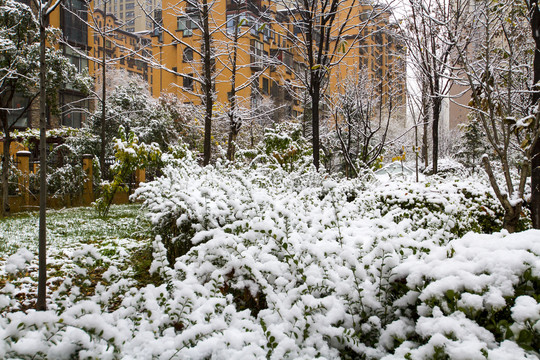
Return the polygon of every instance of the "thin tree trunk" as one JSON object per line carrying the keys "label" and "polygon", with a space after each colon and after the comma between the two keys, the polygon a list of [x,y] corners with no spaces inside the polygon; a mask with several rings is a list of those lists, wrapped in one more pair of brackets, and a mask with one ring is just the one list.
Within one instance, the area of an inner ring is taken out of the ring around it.
{"label": "thin tree trunk", "polygon": [[44,15],[40,14],[41,17],[40,22],[40,141],[39,145],[40,155],[40,190],[39,203],[40,209],[39,214],[39,243],[38,248],[39,256],[38,292],[36,306],[36,310],[41,311],[46,310],[47,306],[46,301],[46,282],[47,278],[46,271],[46,217],[47,195],[47,190],[46,173],[47,169],[46,158],[46,128],[47,124],[46,113],[46,64],[45,60],[46,42],[46,19]]}
{"label": "thin tree trunk", "polygon": [[233,49],[231,69],[231,94],[229,100],[229,112],[230,129],[228,141],[227,156],[228,161],[234,161],[235,149],[235,144],[236,140],[239,130],[240,125],[237,122],[238,118],[236,112],[237,111],[236,86],[237,60],[238,46],[239,29],[238,24],[238,14],[236,14],[234,23],[235,29],[233,44]]}
{"label": "thin tree trunk", "polygon": [[[532,192],[531,197],[531,216],[533,228],[540,229],[540,142],[538,139],[535,145],[532,150],[531,169],[531,188]],[[540,128],[535,131],[540,131]]]}
{"label": "thin tree trunk", "polygon": [[486,172],[491,185],[494,191],[496,196],[505,210],[505,213],[503,219],[503,228],[511,233],[516,232],[519,221],[522,208],[522,202],[518,202],[517,204],[512,204],[508,198],[508,194],[501,192],[487,156],[483,156],[482,161],[483,165]]}
{"label": "thin tree trunk", "polygon": [[313,162],[317,171],[319,170],[319,166],[320,161],[319,157],[320,143],[319,136],[320,138],[319,131],[319,104],[320,90],[316,83],[314,84],[312,94],[312,135],[313,157]]}
{"label": "thin tree trunk", "polygon": [[100,139],[101,137],[100,160],[100,164],[101,174],[102,178],[106,178],[107,174],[107,170],[105,162],[106,144],[106,81],[106,31],[107,1],[104,1],[104,23],[102,31],[102,36],[103,54],[101,63],[102,67],[102,99],[101,130]]}
{"label": "thin tree trunk", "polygon": [[418,125],[416,122],[414,127],[415,131],[415,168],[416,182],[419,182],[419,171],[418,156],[419,158],[418,149]]}
{"label": "thin tree trunk", "polygon": [[211,145],[212,117],[213,105],[212,82],[212,64],[210,42],[209,14],[208,1],[204,0],[202,2],[203,37],[204,75],[204,84],[205,110],[205,121],[204,148],[203,146],[204,151],[203,166],[210,164],[211,152]]}
{"label": "thin tree trunk", "polygon": [[[533,147],[531,153],[531,216],[533,228],[540,229],[540,139],[537,139],[532,145]],[[540,78],[540,13],[537,0],[530,0],[531,13],[530,24],[531,25],[532,35],[535,42],[535,51],[533,63],[534,79],[534,91],[532,97],[532,107],[538,106],[540,98],[540,90],[539,86]],[[533,134],[537,134],[540,132],[540,128],[532,129]]]}
{"label": "thin tree trunk", "polygon": [[[9,152],[11,140],[9,129],[8,131],[4,130],[3,150],[2,165],[2,204],[0,215],[5,216],[9,211],[9,193],[8,195],[9,188],[8,179],[9,181],[10,161],[10,152]],[[7,120],[7,113],[3,110],[1,111],[2,121],[3,124],[8,125]],[[8,128],[4,125],[4,129]]]}
{"label": "thin tree trunk", "polygon": [[432,160],[433,174],[437,174],[438,170],[439,145],[439,123],[441,108],[441,100],[438,96],[437,98],[433,99],[433,112],[432,135]]}

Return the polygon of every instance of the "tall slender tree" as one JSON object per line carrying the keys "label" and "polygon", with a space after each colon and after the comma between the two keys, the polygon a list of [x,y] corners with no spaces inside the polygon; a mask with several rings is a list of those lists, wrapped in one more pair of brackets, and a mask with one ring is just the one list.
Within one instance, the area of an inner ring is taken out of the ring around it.
{"label": "tall slender tree", "polygon": [[529,22],[533,39],[535,44],[533,66],[533,84],[532,107],[536,110],[535,122],[531,123],[532,129],[531,144],[530,142],[531,152],[531,211],[533,227],[540,230],[540,142],[539,138],[540,134],[540,111],[538,110],[540,97],[540,12],[538,0],[526,0],[526,4],[529,12]]}
{"label": "tall slender tree", "polygon": [[39,85],[40,90],[39,94],[40,106],[40,140],[39,144],[40,158],[40,173],[39,220],[39,246],[38,244],[39,258],[38,293],[36,305],[36,310],[46,310],[47,306],[46,301],[46,290],[47,270],[46,251],[47,247],[46,236],[46,217],[47,195],[47,182],[46,178],[47,168],[47,157],[46,134],[47,122],[46,101],[47,97],[46,80],[48,69],[48,65],[46,61],[47,37],[47,29],[49,25],[50,14],[60,5],[61,0],[33,0],[34,4],[38,11],[40,54],[40,70]]}
{"label": "tall slender tree", "polygon": [[[524,9],[523,4],[510,0],[499,0],[477,3],[471,12],[467,22],[469,34],[461,39],[451,34],[450,39],[454,44],[460,70],[456,74],[466,82],[470,90],[471,98],[469,108],[474,119],[480,122],[490,147],[493,152],[493,156],[484,155],[481,160],[495,194],[505,211],[503,225],[510,233],[517,230],[522,211],[525,185],[529,175],[530,149],[522,142],[524,133],[521,124],[526,122],[516,120],[528,118],[527,113],[530,102],[528,82],[530,76],[526,64],[530,62],[530,53],[527,47],[526,22],[518,20]],[[518,181],[512,176],[513,159],[517,157],[520,161],[520,177]],[[504,179],[499,182],[492,165],[496,164]]]}
{"label": "tall slender tree", "polygon": [[[320,164],[320,130],[321,106],[324,95],[324,90],[332,67],[338,64],[344,55],[337,50],[343,45],[342,40],[344,33],[349,29],[351,17],[356,4],[356,0],[294,0],[292,1],[282,1],[281,5],[285,10],[288,21],[280,24],[287,35],[295,39],[296,46],[295,50],[306,59],[307,73],[303,81],[311,102],[311,120],[313,155],[313,163],[318,171]],[[298,73],[297,78],[302,79],[304,74]],[[351,43],[355,43],[354,38]]]}

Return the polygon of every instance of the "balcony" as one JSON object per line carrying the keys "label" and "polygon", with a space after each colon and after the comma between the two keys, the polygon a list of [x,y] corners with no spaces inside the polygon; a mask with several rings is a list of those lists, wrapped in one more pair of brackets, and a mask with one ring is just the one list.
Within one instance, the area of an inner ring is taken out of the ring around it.
{"label": "balcony", "polygon": [[226,9],[229,13],[229,11],[249,11],[253,13],[258,17],[263,9],[261,0],[227,0],[226,5]]}

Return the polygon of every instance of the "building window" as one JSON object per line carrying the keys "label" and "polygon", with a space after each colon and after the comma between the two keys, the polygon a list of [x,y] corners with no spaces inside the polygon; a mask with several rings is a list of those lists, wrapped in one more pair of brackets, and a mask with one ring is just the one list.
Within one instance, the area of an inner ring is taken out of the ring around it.
{"label": "building window", "polygon": [[126,13],[125,11],[125,15],[126,19],[133,18],[135,16],[134,11],[127,11]]}
{"label": "building window", "polygon": [[269,82],[268,78],[263,77],[262,86],[262,90],[264,94],[268,94],[269,92]]}
{"label": "building window", "polygon": [[262,29],[263,35],[263,40],[266,42],[268,42],[274,38],[274,33],[271,28],[270,24],[266,23],[265,23]]}
{"label": "building window", "polygon": [[28,105],[28,99],[18,94],[15,94],[12,100],[11,108],[8,112],[7,119],[9,126],[16,128],[24,128],[28,127],[28,111],[23,112]]}
{"label": "building window", "polygon": [[188,47],[185,47],[183,51],[183,62],[192,62],[193,60],[193,49]]}
{"label": "building window", "polygon": [[198,18],[195,16],[181,16],[177,18],[177,30],[179,31],[183,31],[183,36],[191,36],[193,33],[193,29],[197,29]]}
{"label": "building window", "polygon": [[81,0],[69,0],[64,2],[63,1],[62,18],[62,24],[61,26],[63,33],[67,40],[73,43],[87,46],[88,32],[88,26],[86,25],[87,19],[87,6],[85,1]]}
{"label": "building window", "polygon": [[126,3],[125,5],[125,9],[127,10],[131,10],[135,9],[135,4],[133,3]]}
{"label": "building window", "polygon": [[258,68],[262,67],[263,56],[264,52],[264,48],[263,43],[257,40],[253,39],[251,39],[250,45],[251,55],[251,66],[254,67]]}
{"label": "building window", "polygon": [[239,20],[235,19],[239,16],[236,14],[227,14],[227,20],[226,18],[227,24],[227,32],[230,34],[234,34],[236,26],[239,22]]}
{"label": "building window", "polygon": [[183,76],[183,88],[187,90],[193,90],[193,74],[188,74],[187,76]]}
{"label": "building window", "polygon": [[75,128],[80,128],[86,119],[86,115],[89,109],[88,102],[85,97],[77,95],[71,94],[62,94],[62,125]]}
{"label": "building window", "polygon": [[[84,51],[80,49],[77,51],[65,45],[64,50],[64,54],[77,69],[78,72],[80,73],[88,69],[88,60],[86,56]],[[70,84],[66,84],[66,89],[74,89]]]}

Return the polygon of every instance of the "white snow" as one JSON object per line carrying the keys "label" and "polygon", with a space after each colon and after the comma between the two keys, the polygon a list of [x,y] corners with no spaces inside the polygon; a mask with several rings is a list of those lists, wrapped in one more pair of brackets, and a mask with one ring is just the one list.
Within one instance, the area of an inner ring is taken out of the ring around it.
{"label": "white snow", "polygon": [[[476,179],[455,181],[365,183],[360,180],[343,180],[308,171],[289,174],[275,169],[248,170],[217,167],[202,168],[181,159],[164,170],[166,176],[141,187],[136,193],[153,227],[162,231],[149,242],[117,238],[87,242],[83,238],[55,242],[54,231],[49,256],[62,273],[53,278],[56,284],[48,294],[48,312],[20,311],[19,297],[35,295],[35,249],[22,247],[5,258],[0,274],[6,281],[0,294],[0,357],[69,358],[73,356],[107,359],[265,359],[338,359],[347,355],[372,359],[430,359],[445,353],[450,359],[536,359],[539,352],[523,347],[518,337],[522,330],[540,337],[540,305],[527,286],[540,278],[540,231],[534,229],[511,234],[505,231],[479,235],[484,220],[500,230],[500,209],[487,187]],[[163,282],[141,286],[131,276],[130,253],[143,246],[151,246],[154,257],[150,269]],[[507,336],[495,335],[483,319],[505,309],[507,315]],[[169,265],[166,244],[171,240],[192,249]]]}

